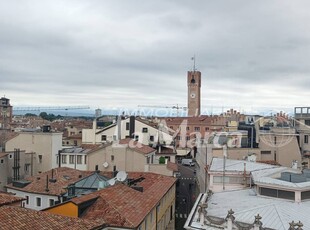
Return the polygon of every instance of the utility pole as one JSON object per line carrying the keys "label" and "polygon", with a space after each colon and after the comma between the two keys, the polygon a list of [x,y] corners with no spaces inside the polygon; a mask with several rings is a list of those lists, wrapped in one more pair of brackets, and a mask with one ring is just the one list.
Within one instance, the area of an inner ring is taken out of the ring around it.
{"label": "utility pole", "polygon": [[225,190],[225,175],[226,167],[225,169],[226,165],[227,151],[227,144],[224,144],[223,147],[223,190]]}

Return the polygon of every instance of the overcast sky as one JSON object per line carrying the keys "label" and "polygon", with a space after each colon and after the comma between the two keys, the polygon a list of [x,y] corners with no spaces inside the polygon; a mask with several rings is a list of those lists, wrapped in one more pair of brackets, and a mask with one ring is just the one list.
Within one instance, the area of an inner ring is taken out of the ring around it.
{"label": "overcast sky", "polygon": [[0,1],[0,93],[10,99],[13,106],[64,106],[87,105],[92,108],[133,107],[140,105],[187,105],[187,71],[194,67],[191,58],[195,53],[197,69],[202,72],[202,107],[209,112],[220,107],[233,107],[242,111],[255,111],[264,107],[265,111],[280,108],[284,110],[291,109],[295,106],[309,106],[310,90],[310,64],[310,1],[272,0],[251,1],[247,0],[170,1],[164,0],[148,1],[86,0],[36,0],[16,1],[18,0]]}

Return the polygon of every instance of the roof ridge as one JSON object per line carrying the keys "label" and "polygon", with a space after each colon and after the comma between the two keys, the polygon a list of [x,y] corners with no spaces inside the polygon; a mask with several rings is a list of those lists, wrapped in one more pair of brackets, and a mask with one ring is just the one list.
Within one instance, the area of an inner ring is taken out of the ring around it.
{"label": "roof ridge", "polygon": [[284,223],[283,218],[282,220],[280,213],[279,215],[279,211],[277,206],[275,206],[275,209],[278,216],[281,222],[281,224],[284,230],[286,228],[286,224],[288,223]]}

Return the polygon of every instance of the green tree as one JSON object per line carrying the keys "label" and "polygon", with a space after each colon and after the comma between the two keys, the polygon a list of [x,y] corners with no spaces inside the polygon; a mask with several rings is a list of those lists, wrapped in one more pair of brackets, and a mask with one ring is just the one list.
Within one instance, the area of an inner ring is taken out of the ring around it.
{"label": "green tree", "polygon": [[35,116],[36,117],[38,115],[30,113],[26,113],[24,116],[28,117],[32,117]]}
{"label": "green tree", "polygon": [[165,162],[165,157],[161,156],[159,159],[159,164],[165,164],[166,160]]}
{"label": "green tree", "polygon": [[41,112],[39,115],[41,118],[47,120],[48,114],[45,112]]}

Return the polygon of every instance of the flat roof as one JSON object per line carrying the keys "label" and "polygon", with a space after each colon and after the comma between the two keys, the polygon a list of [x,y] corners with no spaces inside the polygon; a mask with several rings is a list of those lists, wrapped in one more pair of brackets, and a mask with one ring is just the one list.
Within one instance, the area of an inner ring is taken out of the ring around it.
{"label": "flat roof", "polygon": [[[254,190],[250,189],[245,190],[229,191],[212,194],[208,202],[208,208],[207,210],[209,215],[224,218],[226,217],[227,211],[231,209],[235,212],[234,215],[237,221],[248,223],[253,223],[255,215],[259,214],[262,218],[263,227],[266,227],[279,230],[287,230],[290,222],[294,221],[296,222],[301,221],[304,226],[310,226],[310,221],[309,217],[310,209],[310,201],[304,201],[300,203],[296,203],[292,201],[281,199],[276,199],[257,195]],[[303,229],[309,229],[308,227]]]}
{"label": "flat roof", "polygon": [[[232,209],[234,212],[235,221],[247,224],[253,224],[255,218],[258,214],[262,217],[261,221],[264,228],[280,230],[287,230],[289,227],[289,223],[301,221],[303,223],[304,229],[309,229],[310,223],[309,215],[310,211],[310,201],[306,201],[301,203],[296,203],[293,201],[281,199],[276,199],[257,195],[253,189],[246,189],[242,190],[226,191],[212,194],[208,199],[207,215],[213,217],[225,219],[229,210]],[[206,198],[207,194],[200,194],[187,220],[186,224],[187,229],[213,229],[209,226],[205,224],[201,224],[198,220],[198,210],[197,205]],[[215,225],[214,229],[218,229]]]}
{"label": "flat roof", "polygon": [[[254,162],[242,160],[238,160],[226,159],[225,166],[225,171],[228,172],[244,172],[244,168],[247,172],[259,171],[262,170],[279,168],[279,166],[272,165],[268,164]],[[213,158],[212,161],[209,171],[212,172],[218,172],[218,171],[222,172],[224,168],[224,159],[222,158]]]}

